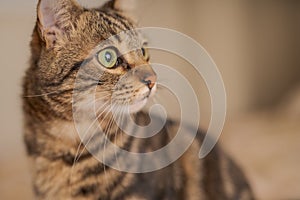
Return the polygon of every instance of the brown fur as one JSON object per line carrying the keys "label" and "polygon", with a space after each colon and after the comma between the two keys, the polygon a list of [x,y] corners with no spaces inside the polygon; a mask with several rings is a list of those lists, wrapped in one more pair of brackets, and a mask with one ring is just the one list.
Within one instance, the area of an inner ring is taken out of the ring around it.
{"label": "brown fur", "polygon": [[[149,64],[147,58],[143,57],[141,49],[124,55],[122,64],[113,69],[106,69],[102,67],[92,68],[81,77],[83,81],[80,89],[87,99],[78,98],[76,102],[72,102],[75,81],[78,71],[92,50],[102,41],[120,32],[135,28],[134,23],[130,20],[118,9],[114,9],[115,1],[111,1],[100,8],[88,10],[81,7],[71,0],[56,0],[52,11],[55,15],[54,19],[55,23],[49,26],[44,22],[47,17],[41,7],[41,3],[50,0],[41,0],[38,7],[38,19],[32,36],[31,47],[31,61],[24,80],[24,94],[23,103],[25,119],[24,136],[28,154],[33,165],[33,187],[37,199],[145,199],[149,200],[166,199],[196,199],[253,199],[252,193],[243,174],[223,151],[217,146],[203,161],[197,158],[203,135],[199,131],[198,138],[179,160],[165,168],[151,173],[135,174],[120,172],[105,166],[96,159],[81,145],[81,141],[77,134],[73,120],[73,106],[80,105],[88,103],[88,97],[94,92],[89,84],[94,82],[88,79],[94,79],[98,77],[99,70],[103,73],[96,91],[96,98],[100,99],[100,105],[110,100],[120,104],[132,104],[145,88],[149,87],[141,77],[145,75],[155,82],[155,74]],[[157,136],[150,139],[144,140],[133,138],[122,132],[110,118],[109,111],[106,116],[100,116],[99,121],[106,134],[119,146],[133,152],[140,152],[153,151],[163,146],[169,142],[168,135],[174,136],[177,129],[177,123],[169,121]],[[146,124],[148,117],[144,113],[140,112],[134,115],[136,120],[141,124]],[[143,46],[143,39],[138,32],[131,37],[131,42]],[[101,142],[95,139],[91,142],[97,146]],[[79,158],[74,162],[78,155],[78,145],[81,153]],[[86,62],[87,67],[92,66],[93,62]],[[108,155],[111,147],[107,146]],[[114,46],[119,49],[118,44]]]}

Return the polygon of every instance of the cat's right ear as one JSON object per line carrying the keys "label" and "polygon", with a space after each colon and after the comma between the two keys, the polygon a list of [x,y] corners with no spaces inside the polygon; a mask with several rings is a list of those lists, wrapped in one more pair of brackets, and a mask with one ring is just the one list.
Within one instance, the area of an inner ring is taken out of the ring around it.
{"label": "cat's right ear", "polygon": [[74,22],[77,15],[82,11],[82,7],[73,0],[39,0],[37,11],[37,23],[41,39],[45,42],[47,48],[52,48],[55,44],[57,39],[70,31],[74,26]]}

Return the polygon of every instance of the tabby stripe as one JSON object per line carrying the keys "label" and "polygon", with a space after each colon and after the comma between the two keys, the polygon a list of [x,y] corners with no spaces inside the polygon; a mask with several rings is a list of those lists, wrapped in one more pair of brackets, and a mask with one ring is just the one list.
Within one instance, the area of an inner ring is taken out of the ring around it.
{"label": "tabby stripe", "polygon": [[[74,164],[75,156],[69,153],[64,155],[63,155],[53,159],[62,159],[67,165],[72,166]],[[91,155],[88,151],[88,153],[81,155],[78,159],[76,163],[79,163],[91,157],[92,157],[92,153]],[[130,137],[121,148],[126,150],[127,149],[129,148],[134,140],[134,137]],[[97,152],[101,150],[100,147],[102,145],[96,145],[96,147],[95,149],[91,149],[92,152]],[[92,138],[91,141],[94,141],[93,138],[96,137],[96,133]],[[113,155],[115,156],[115,155],[117,156],[121,153],[119,152]],[[87,174],[83,176],[90,176]],[[103,144],[103,142],[100,143]]]}
{"label": "tabby stripe", "polygon": [[114,19],[122,24],[126,31],[127,30],[133,29],[127,25],[130,23],[124,18],[120,15],[115,13],[106,13],[104,14]]}
{"label": "tabby stripe", "polygon": [[36,184],[33,184],[33,191],[35,195],[41,198],[42,196],[44,200],[45,194],[46,196],[47,191],[42,192],[42,191],[39,190],[40,186],[41,185],[37,186]]}
{"label": "tabby stripe", "polygon": [[[122,200],[127,196],[131,195],[132,193],[132,188],[139,188],[139,185],[137,185],[137,179],[129,173],[126,173],[123,177],[119,182],[117,181],[114,182],[114,187],[112,188],[108,188],[110,192],[110,199],[118,200]],[[100,197],[97,199],[101,199],[101,195]],[[130,179],[127,179],[128,178]]]}
{"label": "tabby stripe", "polygon": [[[26,106],[25,108],[28,113],[32,113],[33,116],[37,116],[36,113],[40,113],[41,112],[38,108],[37,110],[35,103],[34,105],[34,101],[30,101],[27,99],[25,99],[27,103],[26,102]],[[29,108],[26,107],[28,106]]]}
{"label": "tabby stripe", "polygon": [[85,179],[91,176],[102,174],[104,170],[104,168],[107,168],[100,162],[96,164],[96,165],[86,169],[83,172],[82,179]]}
{"label": "tabby stripe", "polygon": [[130,195],[132,191],[133,187],[134,188],[139,186],[136,185],[137,183],[136,179],[135,181],[131,183],[131,184],[126,187],[126,191],[125,189],[124,191],[119,193],[120,194],[115,195],[114,198],[116,200],[123,200],[125,197]]}
{"label": "tabby stripe", "polygon": [[75,63],[63,77],[61,77],[59,81],[50,83],[48,84],[46,84],[46,86],[53,87],[62,85],[64,81],[68,78],[73,74],[78,71],[81,66],[83,66],[91,60],[93,58],[87,58],[86,60],[80,61]]}
{"label": "tabby stripe", "polygon": [[90,74],[84,73],[86,74],[80,74],[77,79],[79,80],[88,81],[98,82],[99,80],[97,76],[96,78],[94,74]]}
{"label": "tabby stripe", "polygon": [[123,27],[122,31],[123,30],[130,30],[131,28],[130,29],[128,25],[125,21],[124,23],[124,18],[122,18],[119,16],[121,15],[117,16],[112,13],[105,13],[105,15],[111,18],[112,18],[118,22],[118,24],[122,25]]}
{"label": "tabby stripe", "polygon": [[57,92],[49,94],[48,96],[51,96],[54,95],[52,96],[61,95],[72,93],[73,93],[74,89],[72,88],[68,89],[60,90],[57,90]]}
{"label": "tabby stripe", "polygon": [[[125,27],[127,26],[124,26],[122,22],[121,24],[119,23],[115,23],[118,22],[113,16],[106,14],[108,13],[99,12],[99,13],[102,18],[103,19],[109,24],[107,25],[112,25],[116,27],[120,30],[122,31],[127,30],[129,30]],[[119,25],[123,25],[123,27],[121,26]]]}
{"label": "tabby stripe", "polygon": [[76,157],[77,160],[75,164],[79,163],[92,157],[93,157],[92,154],[91,155],[88,151],[86,154],[81,154],[79,158],[77,156],[75,157],[74,155],[70,155],[72,154],[62,156],[62,160],[67,164],[70,166],[72,166],[74,163]]}
{"label": "tabby stripe", "polygon": [[[119,175],[116,175],[113,177],[114,179],[110,181],[109,186],[105,189],[109,190],[112,190],[116,188],[119,184],[121,184],[125,178],[128,174],[123,172],[119,172]],[[87,176],[82,176],[82,180],[83,180],[91,176],[99,176],[103,174],[99,174],[95,173],[94,174],[90,174],[92,175],[85,177]],[[103,168],[103,166],[104,166],[103,164],[100,168],[104,169]],[[105,170],[107,167],[106,165]],[[108,173],[110,172],[105,171]],[[104,176],[106,176],[105,173]]]}
{"label": "tabby stripe", "polygon": [[128,173],[123,172],[120,174],[121,175],[117,177],[108,188],[110,190],[111,190],[115,189],[118,185],[122,184],[124,179],[125,179],[128,174]]}
{"label": "tabby stripe", "polygon": [[98,183],[91,183],[93,184],[86,185],[78,189],[73,196],[88,196],[94,193],[97,189]]}
{"label": "tabby stripe", "polygon": [[52,107],[52,104],[50,98],[46,95],[47,96],[42,96],[44,97],[40,98],[41,102],[40,101],[39,105],[44,105],[44,107],[48,108],[46,109],[39,109],[38,112],[42,112],[45,116],[49,116],[49,114],[50,114],[56,117],[61,117],[59,114],[52,109],[48,109]]}
{"label": "tabby stripe", "polygon": [[[74,192],[73,196],[87,196],[93,194],[94,194],[97,189],[97,187],[102,187],[96,182],[94,183],[90,183],[85,185],[79,186],[79,187],[75,193]],[[125,173],[120,173],[120,175],[116,177],[115,178],[106,189],[106,190],[111,191],[115,188],[121,183],[122,183],[125,178],[127,174]],[[103,194],[100,196],[103,197]],[[80,180],[79,183],[80,185]]]}
{"label": "tabby stripe", "polygon": [[68,73],[63,76],[60,81],[62,82],[66,79],[73,74],[73,72],[78,70],[81,66],[83,63],[83,61],[78,61],[80,62],[76,62],[71,68],[68,72]]}
{"label": "tabby stripe", "polygon": [[[118,28],[118,29],[122,30],[122,26],[121,28],[118,24],[113,23],[113,21],[112,21],[108,18],[106,17],[104,13],[100,12],[99,13],[99,14],[102,20],[104,20],[108,26],[109,27],[111,27],[112,24],[113,26]],[[114,35],[117,33],[113,33]]]}
{"label": "tabby stripe", "polygon": [[[232,184],[234,184],[234,192],[235,195],[232,197],[231,195],[231,199],[243,199],[242,197],[245,192],[246,192],[250,195],[252,193],[248,191],[249,186],[247,182],[242,182],[238,179],[243,178],[244,174],[238,171],[240,170],[236,170],[236,167],[229,167],[226,172],[231,178],[230,177],[231,183]],[[235,164],[229,157],[225,157],[225,156],[221,158],[227,160],[227,166],[235,166]],[[240,184],[235,184],[235,183],[239,182],[238,183]]]}
{"label": "tabby stripe", "polygon": [[[95,175],[99,175],[104,173],[104,166],[106,170],[112,168],[103,165],[102,163],[100,167],[99,165],[101,164],[97,163],[97,164],[91,167],[84,172],[82,176],[85,178]],[[127,150],[131,145],[133,141],[134,137],[130,137],[130,139],[121,147],[120,148]],[[111,164],[115,164],[117,162],[118,158],[119,154],[120,156],[121,151],[117,151],[119,152],[116,152],[112,155],[116,158],[112,161],[115,161]],[[96,148],[97,152],[98,152],[98,148],[97,150]],[[94,152],[95,152],[94,150],[91,151]],[[102,145],[97,145],[100,146]],[[80,162],[79,160],[78,162]]]}
{"label": "tabby stripe", "polygon": [[[38,117],[37,113],[38,114],[42,114],[39,119],[43,119],[42,117],[45,113],[47,116],[48,112],[48,111],[44,109],[41,109],[41,107],[37,107],[37,105],[41,105],[39,103],[35,103],[39,100],[38,99],[42,100],[45,104],[41,104],[44,105],[46,105],[46,107],[49,108],[49,106],[47,106],[48,105],[50,104],[44,101],[43,96],[38,97],[40,98],[37,97],[32,99],[32,101],[29,101],[29,99],[25,99],[27,100],[27,104],[25,104],[31,108],[27,109],[35,115],[32,115]],[[40,92],[43,93],[43,91]]]}
{"label": "tabby stripe", "polygon": [[[128,149],[132,144],[135,138],[134,137],[130,137],[125,143],[126,144],[122,145],[122,147],[119,147],[123,149]],[[102,146],[104,145],[97,145],[96,148],[92,148],[91,151],[94,152],[101,152],[103,148]],[[116,156],[120,155],[121,151],[117,152],[115,155],[114,153],[114,157],[116,154]],[[110,146],[106,146],[106,149],[110,148],[108,147]],[[103,144],[103,141],[101,141],[101,144]]]}
{"label": "tabby stripe", "polygon": [[98,81],[97,83],[92,83],[88,85],[82,86],[79,87],[78,85],[75,89],[74,87],[74,94],[78,93],[79,92],[84,92],[88,90],[97,86],[98,85]]}
{"label": "tabby stripe", "polygon": [[[222,184],[222,178],[220,166],[220,158],[219,151],[217,147],[215,147],[215,150],[211,152],[203,162],[204,174],[203,180],[204,190],[208,194],[213,195],[208,197],[210,199],[215,199],[217,198],[219,194],[225,194],[225,192]],[[210,170],[214,168],[211,167],[213,166],[217,168],[214,170]],[[208,191],[214,191],[214,193],[213,194]],[[214,180],[215,181],[210,181],[210,180]]]}
{"label": "tabby stripe", "polygon": [[[64,101],[66,100],[61,96],[44,96],[44,98],[41,98],[49,103],[48,104],[49,106],[53,108],[54,105],[54,108],[57,106],[64,107],[65,107],[65,104],[66,106],[68,102]],[[54,115],[61,118],[65,118],[65,116],[60,112],[55,112],[58,110],[54,109],[51,109],[50,108],[51,113],[52,111]],[[47,116],[49,113],[46,114],[46,115]]]}
{"label": "tabby stripe", "polygon": [[79,69],[83,62],[81,61],[76,63],[75,63],[67,73],[57,82],[55,82],[47,84],[47,86],[59,86],[69,77],[76,71]]}
{"label": "tabby stripe", "polygon": [[63,97],[65,96],[59,95],[57,96],[52,96],[48,97],[51,101],[56,103],[56,106],[58,103],[58,105],[63,107],[69,102],[64,101],[67,99]]}
{"label": "tabby stripe", "polygon": [[109,14],[102,12],[98,12],[100,13],[100,17],[109,25],[114,25],[112,26],[116,27],[121,30],[125,30],[123,29],[127,27],[122,26],[124,27],[119,26],[123,24],[115,23],[118,22],[115,18],[110,15],[107,15]]}

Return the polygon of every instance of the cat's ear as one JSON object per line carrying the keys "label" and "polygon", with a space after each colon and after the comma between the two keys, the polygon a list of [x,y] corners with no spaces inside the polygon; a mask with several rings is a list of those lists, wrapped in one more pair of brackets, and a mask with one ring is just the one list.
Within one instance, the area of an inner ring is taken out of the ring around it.
{"label": "cat's ear", "polygon": [[82,9],[79,4],[72,0],[39,0],[37,11],[38,20],[37,21],[39,32],[42,40],[45,41],[47,48],[52,48],[55,44],[57,38],[63,35],[68,33],[68,31],[74,27],[74,22],[77,15]]}
{"label": "cat's ear", "polygon": [[137,0],[110,0],[102,7],[104,8],[108,8],[121,11],[132,11],[136,9],[137,4]]}

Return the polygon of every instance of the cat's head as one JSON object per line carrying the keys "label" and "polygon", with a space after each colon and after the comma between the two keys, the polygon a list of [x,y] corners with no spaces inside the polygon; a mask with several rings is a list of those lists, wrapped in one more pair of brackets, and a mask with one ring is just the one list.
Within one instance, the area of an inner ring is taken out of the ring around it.
{"label": "cat's head", "polygon": [[[72,99],[75,85],[77,85],[75,91],[81,94],[76,103],[81,104],[85,104],[88,109],[95,97],[97,106],[107,107],[112,104],[123,106],[128,106],[132,112],[137,112],[144,106],[150,96],[154,93],[156,86],[156,75],[149,63],[149,58],[145,40],[138,31],[134,30],[136,27],[134,22],[124,15],[122,8],[122,1],[114,0],[108,2],[101,7],[96,9],[87,9],[82,7],[73,0],[40,0],[38,5],[37,14],[38,12],[37,23],[31,44],[32,48],[32,66],[27,75],[27,82],[30,82],[35,94],[42,93],[51,93],[42,100],[46,105],[59,115],[69,118],[71,114]],[[133,30],[128,34],[118,35],[118,34],[129,30]]]}

